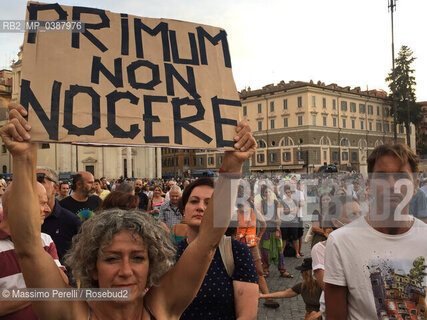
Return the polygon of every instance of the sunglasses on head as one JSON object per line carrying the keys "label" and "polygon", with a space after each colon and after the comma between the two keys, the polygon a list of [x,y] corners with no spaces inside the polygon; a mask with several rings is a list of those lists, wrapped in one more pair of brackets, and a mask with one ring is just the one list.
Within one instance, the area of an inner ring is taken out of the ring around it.
{"label": "sunglasses on head", "polygon": [[56,181],[44,173],[37,173],[37,180],[39,183],[43,183],[44,181],[44,179],[48,179],[46,180],[56,183]]}

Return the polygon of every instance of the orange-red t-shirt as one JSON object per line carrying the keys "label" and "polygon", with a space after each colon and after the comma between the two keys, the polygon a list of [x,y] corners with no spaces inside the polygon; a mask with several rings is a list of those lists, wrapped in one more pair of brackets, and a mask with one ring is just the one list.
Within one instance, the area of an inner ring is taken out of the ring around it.
{"label": "orange-red t-shirt", "polygon": [[256,219],[253,208],[252,210],[251,208],[250,214],[246,214],[242,213],[239,210],[238,215],[238,221],[237,236],[240,241],[244,242],[249,246],[247,247],[252,247],[257,245],[256,232]]}

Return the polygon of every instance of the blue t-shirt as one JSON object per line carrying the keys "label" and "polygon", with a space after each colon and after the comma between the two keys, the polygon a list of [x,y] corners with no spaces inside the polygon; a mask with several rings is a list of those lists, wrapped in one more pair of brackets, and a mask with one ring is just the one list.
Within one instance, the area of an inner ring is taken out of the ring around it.
{"label": "blue t-shirt", "polygon": [[[229,277],[222,261],[219,249],[217,249],[204,280],[195,298],[181,316],[180,320],[193,319],[210,319],[214,320],[227,319],[236,319],[235,313],[233,280],[254,283],[258,283],[258,274],[250,251],[247,245],[232,239],[232,246],[235,268],[232,278]],[[177,261],[189,244],[185,241],[181,241],[177,247]]]}

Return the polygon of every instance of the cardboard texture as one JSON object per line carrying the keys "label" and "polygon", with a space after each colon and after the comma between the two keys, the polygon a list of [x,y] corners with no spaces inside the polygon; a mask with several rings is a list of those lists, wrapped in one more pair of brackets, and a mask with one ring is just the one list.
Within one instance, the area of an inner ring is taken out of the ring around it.
{"label": "cardboard texture", "polygon": [[226,32],[220,28],[175,20],[144,18],[97,9],[28,2],[26,19],[47,21],[64,20],[85,22],[85,31],[80,33],[71,31],[26,33],[24,41],[21,92],[21,103],[27,108],[33,141],[115,145],[138,145],[198,148],[228,148],[233,146],[234,127],[240,119],[241,105],[233,78]]}

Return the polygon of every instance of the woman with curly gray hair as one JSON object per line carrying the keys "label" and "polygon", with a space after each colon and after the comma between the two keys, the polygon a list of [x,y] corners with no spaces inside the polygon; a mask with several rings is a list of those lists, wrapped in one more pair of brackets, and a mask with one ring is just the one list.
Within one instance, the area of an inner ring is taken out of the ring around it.
{"label": "woman with curly gray hair", "polygon": [[[221,174],[217,181],[214,196],[222,201],[215,201],[215,218],[213,201],[209,201],[200,228],[200,235],[193,240],[175,266],[171,267],[172,248],[166,243],[167,235],[155,221],[151,221],[140,212],[115,210],[107,211],[86,221],[75,240],[68,260],[72,267],[76,277],[81,279],[82,286],[111,289],[130,288],[130,299],[126,301],[108,301],[48,300],[31,302],[39,319],[178,319],[193,299],[200,287],[220,240],[226,229],[230,218],[229,209],[234,202],[230,179],[240,173],[244,162],[253,154],[256,145],[247,122],[240,122],[236,128],[234,151],[226,151],[220,171],[234,174]],[[11,104],[9,108],[10,121],[0,129],[0,135],[13,157],[13,167],[14,181],[11,191],[9,214],[11,236],[14,240],[15,249],[27,288],[68,288],[51,256],[44,251],[40,241],[39,203],[36,190],[36,180],[35,167],[37,160],[37,145],[29,142],[30,136],[29,131],[30,127],[23,117],[28,113],[21,105]],[[22,201],[22,194],[26,194],[26,201]]]}
{"label": "woman with curly gray hair", "polygon": [[105,253],[105,249],[112,243],[114,238],[117,234],[127,232],[133,235],[133,240],[142,240],[147,249],[150,266],[146,286],[147,288],[158,284],[159,280],[171,267],[175,263],[174,259],[175,255],[175,248],[168,240],[168,236],[159,223],[154,223],[152,218],[138,210],[124,210],[117,208],[104,211],[90,219],[82,225],[80,232],[73,239],[73,243],[72,248],[66,257],[66,263],[73,271],[74,277],[80,280],[80,286],[83,288],[95,288],[99,287],[99,281],[94,279],[93,275],[97,267],[99,252]]}

